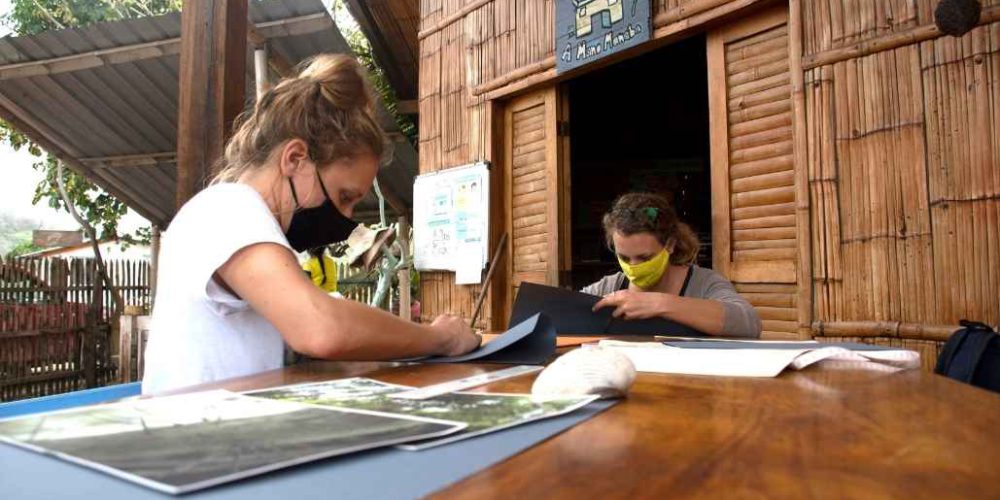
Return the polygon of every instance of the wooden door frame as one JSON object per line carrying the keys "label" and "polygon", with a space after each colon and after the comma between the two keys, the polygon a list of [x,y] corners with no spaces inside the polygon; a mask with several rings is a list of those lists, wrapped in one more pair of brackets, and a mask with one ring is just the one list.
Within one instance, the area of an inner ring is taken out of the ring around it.
{"label": "wooden door frame", "polygon": [[505,231],[508,235],[503,266],[503,279],[495,279],[491,286],[493,296],[491,325],[495,328],[505,328],[512,308],[513,298],[510,291],[517,284],[514,280],[514,241],[512,208],[513,180],[512,155],[507,153],[513,149],[513,113],[539,105],[545,105],[545,115],[553,118],[555,125],[546,138],[546,157],[554,160],[552,175],[546,175],[546,189],[557,196],[555,203],[548,203],[546,210],[547,234],[557,235],[553,244],[548,246],[546,258],[549,264],[545,272],[546,283],[559,284],[566,252],[563,245],[568,243],[568,235],[564,235],[561,218],[564,211],[562,186],[564,171],[562,152],[564,148],[557,130],[559,115],[559,88],[554,85],[503,101],[493,101],[492,110],[493,133],[500,139],[494,141],[493,155],[495,159],[494,183],[501,185],[492,192],[493,206],[501,209],[493,213],[502,213],[502,231],[491,231],[498,243],[500,235]]}

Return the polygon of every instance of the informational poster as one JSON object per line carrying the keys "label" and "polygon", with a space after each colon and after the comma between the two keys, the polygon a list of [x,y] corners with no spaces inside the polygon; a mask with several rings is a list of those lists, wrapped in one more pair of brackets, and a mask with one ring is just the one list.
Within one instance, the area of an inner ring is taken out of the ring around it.
{"label": "informational poster", "polygon": [[[434,270],[457,271],[463,266],[475,266],[480,272],[487,262],[489,226],[489,172],[487,163],[482,162],[417,176],[414,183],[414,259],[417,270],[424,271]],[[462,269],[466,273],[471,269]]]}

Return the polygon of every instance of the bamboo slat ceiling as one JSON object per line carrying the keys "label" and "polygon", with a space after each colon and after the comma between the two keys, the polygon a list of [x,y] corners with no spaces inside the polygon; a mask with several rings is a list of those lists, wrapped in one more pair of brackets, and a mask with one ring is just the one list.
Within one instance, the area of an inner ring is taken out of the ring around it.
{"label": "bamboo slat ceiling", "polygon": [[[176,151],[180,33],[180,13],[165,15],[0,39],[0,116],[154,223],[164,227],[173,216],[176,178]],[[292,65],[323,52],[350,52],[347,44],[320,0],[270,0],[250,2],[249,10],[254,29],[250,39],[265,40],[275,69],[275,58]],[[411,206],[412,182],[417,170],[416,150],[405,140],[395,140],[393,163],[384,167],[378,176],[383,189],[405,206]],[[390,135],[401,139],[395,123],[380,103],[379,112],[383,126]],[[377,217],[377,207],[371,195],[358,209],[366,221]],[[253,100],[252,54],[248,53],[247,100]]]}

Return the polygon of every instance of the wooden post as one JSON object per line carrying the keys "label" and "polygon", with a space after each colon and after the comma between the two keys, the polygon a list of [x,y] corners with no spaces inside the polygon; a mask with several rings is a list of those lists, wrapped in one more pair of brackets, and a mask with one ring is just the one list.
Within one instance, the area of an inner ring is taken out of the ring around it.
{"label": "wooden post", "polygon": [[507,242],[508,234],[504,233],[501,237],[491,260],[489,268],[484,282],[482,283],[480,293],[475,303],[472,318],[469,325],[474,329],[483,305],[485,297],[499,262],[503,257]]}
{"label": "wooden post", "polygon": [[[410,275],[410,268],[406,268],[399,271],[398,279],[399,285],[399,314],[402,319],[409,321],[412,319],[410,310],[411,302],[410,288],[411,284]],[[406,259],[409,261],[412,256],[409,256],[409,227],[407,219],[404,215],[398,218],[397,239],[403,255],[407,255]]]}
{"label": "wooden post", "polygon": [[159,264],[159,258],[161,239],[159,226],[154,224],[152,228],[151,245],[151,255],[148,281],[149,285],[149,309],[148,314],[151,314],[155,304],[157,287],[157,283]]}
{"label": "wooden post", "polygon": [[89,320],[81,331],[82,355],[82,364],[85,388],[93,388],[97,386],[96,373],[96,352],[95,345],[97,337],[100,333],[100,325],[103,319],[103,308],[104,282],[97,268],[96,261],[92,259],[88,264],[86,271],[89,280],[85,280],[84,284],[89,281],[92,285],[91,305],[87,314]]}
{"label": "wooden post", "polygon": [[222,155],[225,142],[231,132],[231,123],[243,108],[246,66],[247,0],[186,0],[182,8],[179,95],[176,204],[178,208],[196,193],[212,175],[212,165]]}
{"label": "wooden post", "polygon": [[122,315],[119,320],[120,324],[119,350],[118,359],[118,371],[120,383],[128,383],[135,380],[132,375],[133,367],[131,348],[136,329],[136,317],[132,315]]}
{"label": "wooden post", "polygon": [[813,308],[812,256],[810,219],[811,215],[810,207],[807,127],[805,105],[804,75],[802,67],[803,36],[802,23],[802,2],[798,0],[791,0],[788,26],[789,34],[790,80],[792,88],[794,180],[796,208],[796,232],[798,259],[796,267],[798,335],[803,338],[810,338]]}

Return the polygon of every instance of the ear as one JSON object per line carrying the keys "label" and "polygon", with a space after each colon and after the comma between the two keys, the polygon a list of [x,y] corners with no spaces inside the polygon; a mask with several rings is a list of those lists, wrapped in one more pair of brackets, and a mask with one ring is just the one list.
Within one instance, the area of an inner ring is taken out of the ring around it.
{"label": "ear", "polygon": [[279,167],[280,171],[283,176],[290,177],[300,172],[305,168],[312,163],[309,156],[309,150],[307,145],[302,139],[294,138],[284,143],[280,150],[279,163]]}
{"label": "ear", "polygon": [[671,238],[666,241],[665,247],[668,252],[669,253],[673,254],[675,250],[677,245],[677,241],[676,238]]}

